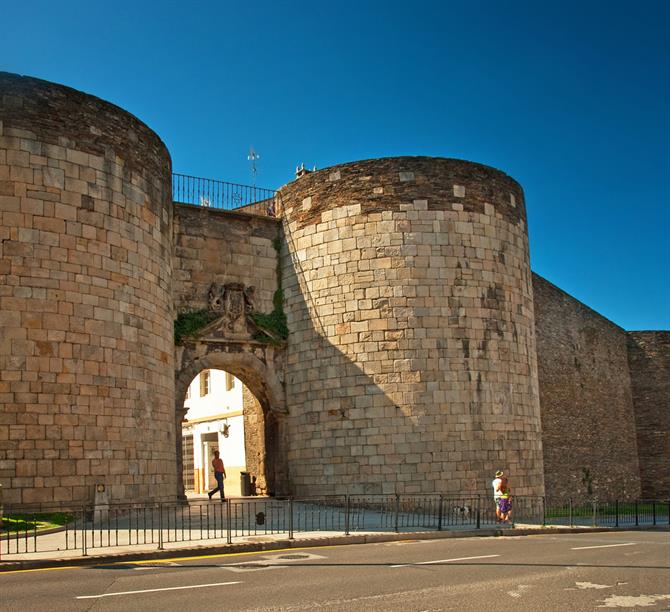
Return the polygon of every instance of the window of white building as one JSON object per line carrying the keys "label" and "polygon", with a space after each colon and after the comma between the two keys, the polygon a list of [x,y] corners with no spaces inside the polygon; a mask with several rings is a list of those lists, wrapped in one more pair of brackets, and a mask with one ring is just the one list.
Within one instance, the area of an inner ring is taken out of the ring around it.
{"label": "window of white building", "polygon": [[209,394],[211,391],[211,378],[209,370],[204,370],[200,375],[200,396],[202,397]]}

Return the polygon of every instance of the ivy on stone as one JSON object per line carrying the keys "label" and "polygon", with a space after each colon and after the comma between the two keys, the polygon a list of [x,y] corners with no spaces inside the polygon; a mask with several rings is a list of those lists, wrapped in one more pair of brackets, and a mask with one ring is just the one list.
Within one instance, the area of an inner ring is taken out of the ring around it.
{"label": "ivy on stone", "polygon": [[174,342],[178,345],[182,344],[183,340],[194,335],[200,330],[217,318],[217,314],[207,309],[200,309],[198,310],[189,310],[181,312],[177,315],[177,319],[174,322]]}
{"label": "ivy on stone", "polygon": [[273,246],[277,254],[277,284],[278,288],[273,295],[273,311],[270,313],[264,313],[256,312],[250,313],[249,317],[259,330],[252,336],[255,340],[276,346],[284,344],[288,337],[288,332],[287,319],[283,309],[284,295],[281,282],[281,263],[279,255],[281,248],[281,240],[278,235],[273,241]]}

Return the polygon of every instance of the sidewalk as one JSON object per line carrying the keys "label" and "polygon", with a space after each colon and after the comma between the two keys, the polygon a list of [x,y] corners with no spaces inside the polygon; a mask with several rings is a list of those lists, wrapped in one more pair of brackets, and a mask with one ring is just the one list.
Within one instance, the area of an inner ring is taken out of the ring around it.
{"label": "sidewalk", "polygon": [[[372,509],[346,509],[334,505],[287,501],[260,497],[232,498],[230,504],[222,504],[217,500],[210,500],[204,495],[189,495],[188,503],[181,506],[170,506],[160,512],[155,508],[140,509],[136,512],[117,513],[107,510],[61,529],[39,534],[30,533],[8,541],[4,533],[0,539],[0,572],[20,569],[123,562],[269,550],[404,540],[528,535],[542,533],[569,533],[632,530],[635,526],[608,527],[576,526],[544,526],[527,522],[510,526],[483,520],[479,529],[473,523],[473,517],[444,520],[438,529],[431,516],[399,511],[394,514]],[[648,524],[638,529],[650,528]]]}
{"label": "sidewalk", "polygon": [[515,527],[481,528],[453,528],[441,531],[401,532],[359,532],[346,535],[341,532],[306,532],[296,533],[293,539],[289,539],[286,533],[260,536],[246,536],[234,538],[230,545],[225,538],[194,541],[168,542],[160,549],[155,544],[89,548],[85,556],[78,550],[49,551],[41,553],[13,554],[9,560],[5,557],[0,562],[0,573],[13,570],[121,563],[125,562],[170,559],[200,556],[314,547],[399,541],[478,537],[497,537],[525,535],[617,531],[628,531],[636,528],[584,527],[546,527],[535,525],[516,525]]}

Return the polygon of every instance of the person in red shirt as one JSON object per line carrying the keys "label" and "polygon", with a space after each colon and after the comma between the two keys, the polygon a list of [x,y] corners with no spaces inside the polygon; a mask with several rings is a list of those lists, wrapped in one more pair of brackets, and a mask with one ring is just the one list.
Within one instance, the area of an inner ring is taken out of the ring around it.
{"label": "person in red shirt", "polygon": [[212,460],[212,464],[214,471],[214,475],[217,482],[217,487],[208,493],[209,499],[211,500],[213,495],[218,491],[220,491],[221,501],[225,501],[224,486],[224,479],[226,475],[225,469],[223,461],[220,457],[220,453],[217,449],[214,453],[214,459]]}

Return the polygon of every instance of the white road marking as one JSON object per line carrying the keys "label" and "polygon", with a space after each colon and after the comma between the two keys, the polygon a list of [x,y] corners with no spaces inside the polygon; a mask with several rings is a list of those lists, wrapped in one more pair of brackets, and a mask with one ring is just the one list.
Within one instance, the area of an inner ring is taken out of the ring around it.
{"label": "white road marking", "polygon": [[483,556],[477,556],[458,558],[439,560],[420,562],[415,563],[394,565],[390,566],[392,568],[407,567],[419,565],[434,564],[445,563],[459,561],[471,560],[489,558],[499,557],[501,555],[487,555]]}
{"label": "white road marking", "polygon": [[513,591],[508,591],[507,594],[514,598],[518,598],[522,597],[524,593],[530,589],[531,589],[531,585],[526,585],[520,584],[522,585],[518,585],[517,590]]}
{"label": "white road marking", "polygon": [[591,546],[577,547],[571,548],[571,550],[577,550],[596,549],[601,548],[618,547],[635,545],[638,543],[621,543],[621,544],[599,545],[595,546]]}
{"label": "white road marking", "polygon": [[664,594],[653,595],[627,596],[612,595],[603,601],[599,608],[609,607],[610,608],[618,608],[649,607],[660,601],[666,600],[670,600],[670,595]]}
{"label": "white road marking", "polygon": [[202,588],[218,586],[223,586],[239,584],[242,582],[236,581],[234,582],[227,582],[204,584],[162,588],[138,590],[123,592],[117,592],[95,595],[81,596],[77,596],[76,599],[90,599],[115,596],[127,595],[145,593],[165,591],[180,590]]}
{"label": "white road marking", "polygon": [[588,589],[601,589],[612,588],[617,585],[604,585],[587,582],[575,582],[576,587],[581,590]]}

